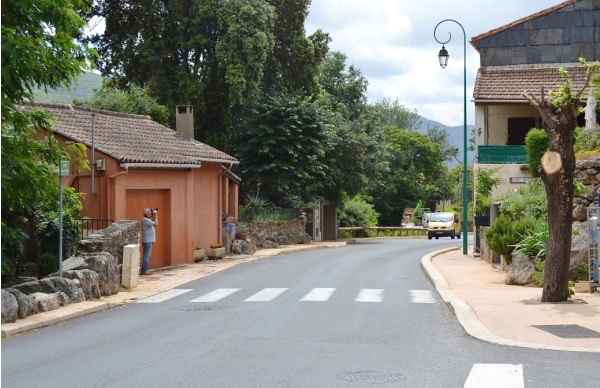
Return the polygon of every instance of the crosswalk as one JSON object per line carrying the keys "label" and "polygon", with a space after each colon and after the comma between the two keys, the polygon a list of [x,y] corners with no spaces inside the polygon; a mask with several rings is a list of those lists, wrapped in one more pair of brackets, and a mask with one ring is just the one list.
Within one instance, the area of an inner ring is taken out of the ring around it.
{"label": "crosswalk", "polygon": [[[219,288],[192,299],[188,301],[192,303],[212,303],[220,301],[242,291],[242,288]],[[288,291],[290,288],[264,288],[260,290],[252,292],[245,297],[244,302],[269,302],[273,301]],[[328,302],[337,290],[335,288],[314,288],[299,299],[299,302]],[[368,289],[359,289],[353,302],[366,303],[380,303],[384,301],[385,289]],[[178,297],[194,290],[192,289],[172,289],[153,296],[138,300],[134,303],[160,303]],[[409,290],[407,297],[411,303],[422,304],[428,304],[439,303],[434,291],[428,290]]]}

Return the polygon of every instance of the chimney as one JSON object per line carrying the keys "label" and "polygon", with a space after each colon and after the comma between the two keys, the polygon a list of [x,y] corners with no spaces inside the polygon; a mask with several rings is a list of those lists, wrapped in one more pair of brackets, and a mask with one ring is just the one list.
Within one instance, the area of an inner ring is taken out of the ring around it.
{"label": "chimney", "polygon": [[188,140],[194,140],[194,129],[193,110],[193,106],[189,105],[176,105],[176,131],[179,135]]}

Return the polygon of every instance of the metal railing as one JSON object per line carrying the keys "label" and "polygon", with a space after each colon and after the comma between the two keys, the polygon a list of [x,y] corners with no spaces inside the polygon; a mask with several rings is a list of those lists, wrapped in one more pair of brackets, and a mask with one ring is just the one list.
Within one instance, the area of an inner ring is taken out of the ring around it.
{"label": "metal railing", "polygon": [[348,232],[354,237],[377,237],[381,235],[384,236],[396,237],[423,236],[427,236],[427,229],[420,227],[341,227],[337,230]]}
{"label": "metal railing", "polygon": [[76,220],[79,224],[80,235],[81,239],[85,239],[89,235],[98,231],[106,228],[111,225],[114,221],[113,219],[93,218],[84,218]]}

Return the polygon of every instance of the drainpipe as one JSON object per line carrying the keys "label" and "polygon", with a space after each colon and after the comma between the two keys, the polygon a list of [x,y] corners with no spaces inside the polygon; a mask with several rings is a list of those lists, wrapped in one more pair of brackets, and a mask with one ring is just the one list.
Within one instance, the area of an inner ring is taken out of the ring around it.
{"label": "drainpipe", "polygon": [[95,131],[95,113],[91,113],[91,132],[92,136],[91,138],[92,154],[91,159],[92,163],[91,170],[91,189],[92,195],[96,195],[95,186],[95,147],[94,143]]}
{"label": "drainpipe", "polygon": [[128,169],[127,168],[123,171],[121,171],[107,177],[106,197],[107,209],[107,217],[105,218],[116,218],[114,217],[109,217],[109,213],[111,208],[111,180],[113,180],[117,177],[128,173]]}
{"label": "drainpipe", "polygon": [[[227,173],[233,168],[233,163],[230,163],[228,168],[220,173],[219,176],[219,200],[221,204],[222,205],[218,207],[219,214],[218,215],[218,219],[222,219],[223,208],[222,199],[222,194],[223,190],[222,185],[222,177]],[[222,241],[222,225],[221,225],[218,230],[218,237],[219,241]]]}

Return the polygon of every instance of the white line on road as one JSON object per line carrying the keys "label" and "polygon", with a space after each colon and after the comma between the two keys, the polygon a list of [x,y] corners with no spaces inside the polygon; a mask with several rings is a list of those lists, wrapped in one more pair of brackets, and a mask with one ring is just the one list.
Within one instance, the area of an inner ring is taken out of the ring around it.
{"label": "white line on road", "polygon": [[217,289],[192,300],[189,302],[215,302],[220,300],[240,290],[240,288],[224,288],[220,289]]}
{"label": "white line on road", "polygon": [[470,373],[464,385],[464,388],[478,388],[482,387],[491,388],[524,388],[523,371],[522,364],[515,365],[507,364],[474,364]]}
{"label": "white line on road", "polygon": [[358,295],[355,299],[355,301],[360,302],[382,302],[384,290],[382,289],[361,289]]}
{"label": "white line on road", "polygon": [[328,301],[331,296],[336,289],[337,288],[313,288],[308,294],[303,297],[300,301]]}
{"label": "white line on road", "polygon": [[136,301],[135,303],[159,303],[178,296],[186,293],[192,291],[192,289],[172,289],[161,293],[147,298]]}
{"label": "white line on road", "polygon": [[437,301],[432,290],[410,290],[411,302],[414,303],[437,303]]}
{"label": "white line on road", "polygon": [[289,288],[265,288],[252,296],[244,300],[250,302],[257,302],[272,301],[288,289]]}

